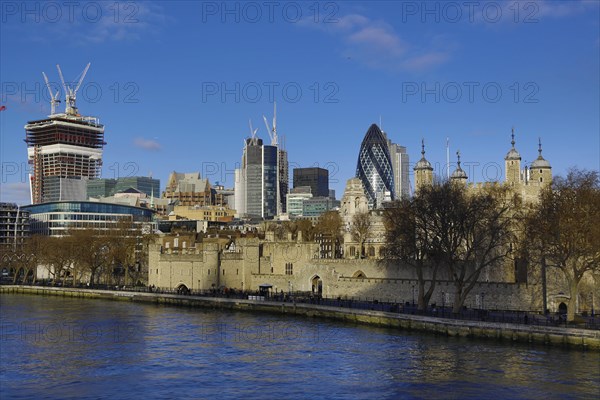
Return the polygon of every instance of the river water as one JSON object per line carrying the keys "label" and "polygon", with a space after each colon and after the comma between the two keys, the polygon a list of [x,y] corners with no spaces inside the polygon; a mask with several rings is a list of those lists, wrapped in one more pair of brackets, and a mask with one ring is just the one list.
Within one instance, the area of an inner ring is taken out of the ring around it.
{"label": "river water", "polygon": [[290,316],[181,308],[124,302],[27,295],[3,294],[0,299],[0,399],[194,398],[219,399],[253,398],[258,399],[369,399],[436,398],[559,399],[599,398],[600,390],[600,357],[598,353],[547,347],[452,338]]}

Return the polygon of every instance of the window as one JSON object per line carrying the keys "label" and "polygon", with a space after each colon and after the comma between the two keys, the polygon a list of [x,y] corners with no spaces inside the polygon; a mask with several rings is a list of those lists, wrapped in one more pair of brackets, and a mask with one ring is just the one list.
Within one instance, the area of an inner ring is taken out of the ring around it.
{"label": "window", "polygon": [[285,266],[285,274],[288,275],[293,275],[293,264],[291,263],[286,263]]}

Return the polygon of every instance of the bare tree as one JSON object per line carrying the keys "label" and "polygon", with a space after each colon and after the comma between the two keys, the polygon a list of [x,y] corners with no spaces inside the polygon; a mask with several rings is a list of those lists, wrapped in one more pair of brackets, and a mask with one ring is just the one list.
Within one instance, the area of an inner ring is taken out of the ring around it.
{"label": "bare tree", "polygon": [[292,239],[297,236],[298,229],[298,225],[296,221],[284,221],[282,224],[285,233],[289,233],[292,235]]}
{"label": "bare tree", "polygon": [[467,297],[479,279],[482,271],[487,268],[491,269],[501,266],[506,260],[510,252],[510,245],[514,239],[512,212],[520,203],[519,197],[511,193],[507,187],[501,186],[491,186],[469,195],[464,188],[452,183],[447,183],[453,192],[451,196],[454,200],[446,215],[441,217],[440,229],[436,232],[438,248],[433,251],[438,254],[454,283],[454,294],[453,313],[458,313]]}
{"label": "bare tree", "polygon": [[61,237],[49,237],[44,240],[44,245],[41,254],[41,261],[48,266],[48,271],[53,277],[55,283],[60,282],[65,285],[67,275],[68,277],[71,273],[71,269],[74,259],[74,248],[72,239],[68,236]]}
{"label": "bare tree", "polygon": [[40,257],[43,250],[46,237],[37,235],[33,235],[25,240],[21,248],[21,257],[20,265],[24,271],[24,275],[23,284],[27,281],[29,276],[31,275],[32,279],[31,283],[34,284],[37,277],[37,268],[40,262]]}
{"label": "bare tree", "polygon": [[303,241],[313,241],[315,237],[315,228],[310,220],[306,219],[299,219],[295,221],[297,227],[297,231],[302,233]]}
{"label": "bare tree", "polygon": [[568,284],[570,297],[567,312],[567,320],[574,320],[575,312],[579,290],[579,284],[584,275],[600,272],[600,177],[597,171],[590,171],[571,169],[568,173],[566,178],[559,177],[554,179],[552,185],[542,192],[539,202],[528,217],[527,231],[532,247],[532,251],[537,252],[537,257],[550,268],[556,268],[562,271]]}
{"label": "bare tree", "polygon": [[333,237],[339,238],[342,225],[342,221],[340,216],[337,211],[327,211],[320,216],[317,224],[316,229],[318,233],[325,234],[329,235]]}
{"label": "bare tree", "polygon": [[426,309],[436,286],[438,269],[440,264],[433,259],[438,255],[433,253],[434,246],[436,248],[435,238],[431,233],[430,223],[432,223],[430,206],[435,203],[435,197],[439,195],[439,186],[422,188],[417,195],[409,199],[405,199],[395,202],[393,206],[385,210],[386,244],[384,248],[384,259],[399,261],[412,267],[415,271],[418,287],[418,310],[422,311]]}
{"label": "bare tree", "polygon": [[[477,282],[483,270],[501,265],[509,252],[512,237],[510,211],[516,200],[502,187],[489,187],[473,193],[468,193],[466,188],[450,182],[445,182],[421,189],[413,199],[403,200],[394,207],[386,211],[387,244],[384,250],[387,258],[403,261],[415,269],[419,287],[419,308],[424,309],[430,300],[436,285],[438,272],[443,270],[454,283],[454,295],[453,312],[458,313],[468,295]],[[425,273],[428,269],[430,272],[428,281]]]}
{"label": "bare tree", "polygon": [[99,274],[109,266],[109,251],[110,247],[109,236],[99,231],[88,229],[80,229],[72,232],[71,237],[77,244],[75,251],[75,264],[81,267],[83,273],[87,274],[89,278],[89,285],[92,286],[96,283],[96,279]]}
{"label": "bare tree", "polygon": [[360,258],[364,258],[365,254],[364,248],[364,244],[368,238],[370,233],[371,227],[371,220],[369,212],[364,212],[360,213],[357,213],[353,216],[351,225],[350,230],[353,240],[359,243],[360,254]]}
{"label": "bare tree", "polygon": [[138,231],[138,235],[136,239],[136,254],[134,268],[129,268],[128,272],[130,280],[134,285],[147,283],[148,278],[149,258],[149,253],[150,245],[155,242],[157,235],[151,232],[143,232]]}
{"label": "bare tree", "polygon": [[136,261],[138,250],[138,239],[141,235],[140,230],[134,226],[133,222],[123,220],[116,227],[107,232],[108,236],[109,258],[112,266],[112,270],[107,271],[107,278],[114,280],[114,283],[121,284],[123,279],[127,279],[129,270],[133,269]]}

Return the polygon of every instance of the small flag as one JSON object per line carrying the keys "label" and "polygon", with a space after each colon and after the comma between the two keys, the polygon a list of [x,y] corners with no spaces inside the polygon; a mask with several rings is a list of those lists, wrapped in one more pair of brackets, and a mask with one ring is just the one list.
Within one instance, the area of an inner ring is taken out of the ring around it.
{"label": "small flag", "polygon": [[0,106],[0,111],[2,111],[6,110],[6,106]]}

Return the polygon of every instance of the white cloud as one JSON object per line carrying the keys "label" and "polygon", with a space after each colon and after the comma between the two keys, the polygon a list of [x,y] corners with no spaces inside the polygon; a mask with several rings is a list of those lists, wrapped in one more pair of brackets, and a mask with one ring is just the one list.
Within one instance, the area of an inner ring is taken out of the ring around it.
{"label": "white cloud", "polygon": [[344,47],[340,54],[344,57],[374,69],[393,71],[418,70],[431,68],[444,63],[450,58],[450,50],[455,47],[450,45],[441,46],[434,41],[423,46],[408,43],[396,32],[392,26],[384,21],[371,19],[363,15],[357,14],[349,14],[338,18],[338,23],[324,24],[315,24],[308,21],[303,21],[300,26],[320,29],[340,38]]}
{"label": "white cloud", "polygon": [[448,53],[432,51],[422,55],[418,55],[410,58],[406,60],[403,64],[406,69],[411,70],[418,70],[427,69],[446,62],[449,57]]}
{"label": "white cloud", "polygon": [[162,146],[155,140],[138,137],[134,139],[134,145],[139,148],[146,150],[153,151],[157,151],[161,150]]}
{"label": "white cloud", "polygon": [[384,51],[396,56],[401,56],[405,53],[406,47],[398,36],[382,27],[377,27],[369,26],[363,28],[358,31],[351,34],[347,37],[348,42],[360,45],[371,46],[376,48],[380,51]]}
{"label": "white cloud", "polygon": [[41,43],[53,43],[60,42],[73,44],[79,46],[109,42],[132,41],[140,40],[144,36],[158,33],[172,19],[166,16],[162,7],[156,4],[148,2],[95,2],[93,7],[84,8],[84,5],[74,6],[73,12],[64,4],[64,9],[60,8],[61,17],[56,21],[43,16],[33,30],[29,23],[22,24],[23,30],[22,38]]}
{"label": "white cloud", "polygon": [[[560,18],[583,13],[590,10],[594,7],[598,8],[598,4],[597,0],[575,0],[567,1],[545,0],[536,0],[535,2],[538,6],[540,10],[535,10],[538,16],[540,17]],[[523,6],[527,6],[527,2],[523,2]]]}

